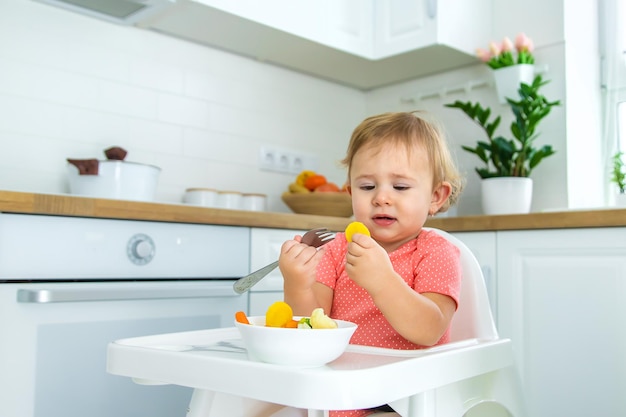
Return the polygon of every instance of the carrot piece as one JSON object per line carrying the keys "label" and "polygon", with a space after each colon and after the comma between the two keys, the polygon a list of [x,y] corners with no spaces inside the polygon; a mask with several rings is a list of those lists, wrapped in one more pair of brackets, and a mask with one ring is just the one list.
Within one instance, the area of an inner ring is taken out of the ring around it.
{"label": "carrot piece", "polygon": [[291,319],[283,326],[286,328],[297,328],[298,326],[298,321]]}
{"label": "carrot piece", "polygon": [[364,234],[370,237],[370,233],[368,229],[364,224],[360,222],[354,221],[355,222],[352,222],[346,227],[345,232],[345,236],[347,241],[351,243],[353,234],[358,233]]}
{"label": "carrot piece", "polygon": [[285,325],[288,321],[293,319],[293,313],[292,309],[288,304],[283,301],[278,301],[270,305],[266,313],[266,320],[265,325],[269,327],[285,327]]}
{"label": "carrot piece", "polygon": [[250,323],[246,315],[243,311],[237,311],[235,314],[235,318],[237,322],[245,324],[250,324]]}

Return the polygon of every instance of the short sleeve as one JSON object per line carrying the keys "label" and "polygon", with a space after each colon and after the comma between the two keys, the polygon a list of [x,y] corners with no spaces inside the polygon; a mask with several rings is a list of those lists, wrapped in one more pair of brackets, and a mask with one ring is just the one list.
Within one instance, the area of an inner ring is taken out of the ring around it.
{"label": "short sleeve", "polygon": [[420,293],[424,293],[428,292],[446,295],[454,299],[458,306],[461,284],[462,271],[460,261],[460,251],[456,246],[443,237],[432,231],[423,231],[424,236],[420,235],[420,242],[419,249],[413,253],[413,264],[415,280],[413,286],[416,291]]}

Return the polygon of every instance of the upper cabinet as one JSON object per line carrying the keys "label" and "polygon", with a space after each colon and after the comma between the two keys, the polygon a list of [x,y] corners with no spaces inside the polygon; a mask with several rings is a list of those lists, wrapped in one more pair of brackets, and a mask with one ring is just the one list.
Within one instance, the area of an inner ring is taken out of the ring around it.
{"label": "upper cabinet", "polygon": [[161,14],[141,22],[139,26],[292,69],[362,90],[366,90],[476,63],[474,52],[476,47],[487,44],[491,37],[491,0],[473,0],[466,2],[450,0],[302,0],[296,2],[292,0],[194,0],[176,2],[174,6]]}

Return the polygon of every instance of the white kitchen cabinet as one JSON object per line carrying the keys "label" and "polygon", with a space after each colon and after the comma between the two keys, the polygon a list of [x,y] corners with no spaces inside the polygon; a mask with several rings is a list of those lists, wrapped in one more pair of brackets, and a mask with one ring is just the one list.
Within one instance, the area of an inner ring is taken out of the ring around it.
{"label": "white kitchen cabinet", "polygon": [[374,28],[372,24],[372,18],[375,12],[373,1],[355,0],[330,0],[326,5],[326,14],[325,18],[326,22],[325,37],[323,43],[333,48],[366,58],[370,58],[373,46],[372,43]]}
{"label": "white kitchen cabinet", "polygon": [[565,229],[497,232],[498,278],[498,326],[501,336],[512,339],[527,399],[529,417],[566,416],[570,417],[605,416],[617,417],[626,415],[626,402],[624,396],[626,381],[626,231],[622,228],[599,228],[595,229]]}
{"label": "white kitchen cabinet", "polygon": [[290,0],[240,0],[236,2],[224,0],[193,0],[172,8],[167,12],[140,23],[140,27],[183,38],[296,70],[364,90],[477,63],[474,51],[478,45],[486,45],[491,38],[492,0],[473,0],[469,2],[456,2],[451,0],[311,0],[294,2]]}
{"label": "white kitchen cabinet", "polygon": [[486,48],[487,40],[491,38],[491,2],[486,0],[476,0],[461,2],[450,0],[389,0],[385,1],[375,1],[374,58],[379,59],[416,50],[431,48],[439,45],[465,52],[471,55],[475,54],[475,49],[483,44]]}
{"label": "white kitchen cabinet", "polygon": [[239,0],[235,2],[223,0],[196,0],[197,2],[229,13],[254,22],[285,32],[285,36],[289,34],[353,54],[366,57],[370,56],[372,52],[372,30],[373,2],[358,0],[323,0],[307,1],[265,0],[261,2],[257,0]]}
{"label": "white kitchen cabinet", "polygon": [[436,28],[437,24],[437,0],[424,0],[420,1],[408,0],[395,0],[391,1],[384,1],[376,3],[376,14],[373,22],[375,26],[374,35],[374,52],[376,56],[388,56],[435,44],[437,40]]}

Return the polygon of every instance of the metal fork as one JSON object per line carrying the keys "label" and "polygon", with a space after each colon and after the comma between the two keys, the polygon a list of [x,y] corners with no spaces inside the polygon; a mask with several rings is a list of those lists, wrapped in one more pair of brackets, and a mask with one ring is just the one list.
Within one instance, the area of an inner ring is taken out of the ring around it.
{"label": "metal fork", "polygon": [[[249,290],[253,286],[266,276],[278,266],[278,260],[250,274],[237,280],[233,286],[235,292],[241,294]],[[334,239],[336,234],[325,228],[319,228],[317,229],[313,229],[305,233],[302,237],[301,243],[317,248]]]}

